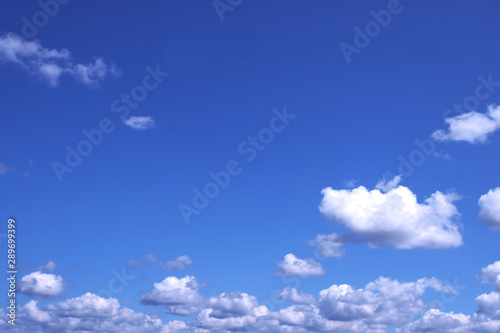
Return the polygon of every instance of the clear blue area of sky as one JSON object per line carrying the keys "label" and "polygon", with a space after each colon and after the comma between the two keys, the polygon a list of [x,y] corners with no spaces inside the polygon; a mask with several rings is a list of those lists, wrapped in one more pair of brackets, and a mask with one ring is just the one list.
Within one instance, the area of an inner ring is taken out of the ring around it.
{"label": "clear blue area of sky", "polygon": [[[397,174],[401,156],[407,159],[417,147],[413,140],[425,140],[435,129],[444,128],[443,117],[446,110],[474,93],[480,75],[500,82],[498,2],[402,1],[403,10],[348,63],[338,45],[342,42],[353,44],[355,26],[363,27],[372,17],[369,11],[387,8],[387,1],[356,2],[310,1],[245,1],[220,20],[210,1],[70,1],[35,37],[45,48],[68,49],[76,62],[89,63],[97,56],[116,64],[123,73],[118,79],[104,81],[101,88],[90,89],[65,76],[58,87],[52,88],[14,66],[0,65],[0,160],[17,170],[0,177],[0,215],[6,228],[7,218],[14,215],[18,224],[18,257],[24,268],[35,267],[54,259],[68,285],[65,299],[106,288],[114,269],[119,271],[130,261],[151,253],[166,261],[187,254],[195,261],[186,271],[164,271],[148,264],[122,292],[112,296],[137,311],[149,312],[154,308],[140,304],[138,296],[169,275],[193,275],[209,285],[202,292],[209,295],[241,290],[266,301],[272,292],[288,285],[274,274],[277,262],[290,252],[302,258],[312,257],[314,249],[306,243],[318,234],[343,230],[319,214],[323,187],[344,188],[344,181],[352,180],[371,189],[387,172]],[[490,289],[476,280],[481,268],[499,259],[499,233],[485,228],[477,217],[479,196],[500,185],[498,137],[488,144],[438,143],[435,150],[452,156],[451,160],[430,157],[402,182],[423,201],[435,191],[455,191],[463,197],[457,202],[465,245],[451,250],[397,250],[390,246],[374,250],[365,244],[348,244],[344,258],[324,260],[325,275],[301,280],[300,290],[314,294],[330,285],[346,283],[358,289],[382,275],[405,281],[434,277],[464,286],[459,296],[444,309],[472,314],[477,308],[473,298]],[[154,117],[157,127],[148,131],[136,131],[120,123],[119,116],[111,111],[111,102],[141,83],[148,65],[171,73],[130,115]],[[242,172],[187,225],[178,209],[181,203],[192,205],[193,188],[202,188],[210,179],[209,172],[223,170],[230,159],[240,162]],[[111,119],[116,128],[60,183],[50,165],[55,161],[64,162],[67,144],[74,148],[83,137],[82,130],[96,128],[103,117]],[[275,109],[285,108],[297,117],[250,163],[237,150],[239,144],[268,125]],[[29,17],[41,9],[35,1],[18,1],[0,4],[0,34],[11,32],[21,34],[23,16]],[[485,112],[488,104],[500,103],[499,88],[479,104],[478,112]],[[429,300],[441,295],[429,293]]]}

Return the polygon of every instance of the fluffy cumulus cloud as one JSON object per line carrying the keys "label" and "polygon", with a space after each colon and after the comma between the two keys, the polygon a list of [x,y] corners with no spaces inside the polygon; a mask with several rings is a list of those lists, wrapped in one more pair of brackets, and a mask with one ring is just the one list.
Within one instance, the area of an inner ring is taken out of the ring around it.
{"label": "fluffy cumulus cloud", "polygon": [[144,130],[153,128],[157,125],[156,124],[154,120],[151,116],[143,117],[145,116],[132,116],[126,120],[125,119],[124,124],[136,130]]}
{"label": "fluffy cumulus cloud", "polygon": [[28,41],[17,35],[12,33],[7,33],[0,37],[0,61],[16,65],[28,73],[37,77],[52,86],[57,86],[62,76],[67,75],[71,76],[77,81],[83,84],[91,87],[95,87],[99,86],[100,82],[108,77],[115,78],[121,74],[118,68],[114,65],[107,64],[100,58],[95,59],[92,63],[84,64],[74,63],[70,52],[66,49],[57,50],[45,48],[37,41]]}
{"label": "fluffy cumulus cloud", "polygon": [[[135,333],[137,332],[154,333],[168,332],[168,325],[163,325],[161,319],[140,313],[137,313],[130,309],[125,307],[121,307],[117,300],[113,298],[106,299],[90,293],[87,293],[82,296],[66,300],[61,302],[48,304],[43,307],[39,307],[37,302],[32,300],[20,307],[16,326],[10,327],[9,332],[31,332],[35,333],[50,332],[92,332]],[[6,328],[6,325],[0,325],[0,328]],[[175,328],[175,324],[169,326]]]}
{"label": "fluffy cumulus cloud", "polygon": [[[155,316],[136,312],[119,304],[115,298],[103,298],[91,293],[87,293],[79,297],[40,306],[34,299],[19,307],[18,322],[11,332],[58,332],[69,331],[92,332],[225,333],[241,331],[259,333],[292,333],[325,332],[381,333],[395,328],[395,332],[442,332],[455,333],[478,332],[500,332],[500,261],[483,268],[481,278],[485,282],[494,282],[497,289],[476,297],[477,311],[470,315],[431,308],[422,299],[427,292],[457,294],[456,289],[435,278],[423,278],[415,281],[403,282],[391,278],[381,277],[359,289],[347,284],[332,285],[315,295],[303,293],[292,287],[284,288],[279,297],[293,303],[280,309],[273,308],[280,303],[274,303],[270,309],[255,297],[243,292],[230,292],[210,297],[204,297],[199,292],[199,283],[192,275],[182,278],[168,277],[161,282],[154,284],[154,288],[143,297],[143,303],[164,306],[168,309],[191,309],[190,318],[176,319],[166,322]],[[0,330],[7,329],[8,324],[0,319]],[[170,314],[187,314],[170,310]]]}
{"label": "fluffy cumulus cloud", "polygon": [[157,256],[153,254],[146,254],[142,260],[130,260],[127,265],[131,268],[133,268],[141,265],[145,262],[152,263],[158,265],[164,269],[169,270],[174,270],[172,269],[181,270],[186,270],[189,266],[193,264],[194,260],[186,255],[182,255],[173,260],[163,261],[159,260]]}
{"label": "fluffy cumulus cloud", "polygon": [[472,315],[468,315],[460,313],[448,312],[442,312],[437,309],[430,309],[419,319],[406,325],[402,332],[409,333],[437,332],[452,333],[468,333],[472,332],[483,333],[496,333],[500,331],[500,312],[497,305],[496,313],[488,315],[488,314],[481,313],[481,309]]}
{"label": "fluffy cumulus cloud", "polygon": [[169,269],[167,270],[173,269],[184,270],[190,265],[193,263],[193,259],[186,255],[183,255],[173,260],[162,262],[159,264],[165,269]]}
{"label": "fluffy cumulus cloud", "polygon": [[217,297],[212,297],[208,300],[207,305],[212,309],[211,316],[220,319],[229,317],[244,316],[253,314],[253,310],[258,304],[257,298],[249,295],[245,293],[237,292],[230,293],[224,293]]}
{"label": "fluffy cumulus cloud", "polygon": [[500,332],[500,260],[483,268],[480,278],[483,283],[489,283],[493,282],[496,286],[496,289],[489,293],[484,293],[475,298],[478,308],[475,314],[469,315],[451,312],[446,313],[436,309],[430,309],[419,319],[405,325],[403,332],[411,333],[416,332],[436,332],[467,333],[472,332],[487,333]]}
{"label": "fluffy cumulus cloud", "polygon": [[495,314],[495,313],[500,314],[499,305],[500,307],[500,292],[496,291],[493,291],[489,293],[482,294],[475,299],[475,300],[478,305],[478,313],[481,313],[490,315]]}
{"label": "fluffy cumulus cloud", "polygon": [[[344,189],[336,190],[329,187],[322,191],[323,198],[319,208],[322,214],[345,226],[347,230],[346,234],[342,236],[342,241],[367,242],[372,246],[391,245],[398,249],[427,248],[443,248],[458,247],[463,243],[459,225],[456,220],[459,215],[458,211],[453,202],[458,199],[457,195],[452,193],[446,194],[436,191],[422,203],[417,202],[417,197],[409,188],[402,186],[396,186],[398,180],[380,183],[377,186],[387,191],[382,193],[379,189],[369,190],[363,186],[352,189]],[[334,251],[339,247],[340,237],[331,235],[327,242],[324,236],[316,239],[314,245],[319,246],[323,253],[339,253]]]}
{"label": "fluffy cumulus cloud", "polygon": [[484,221],[485,225],[495,228],[500,228],[500,187],[489,190],[488,193],[481,196],[478,202],[480,209],[479,217]]}
{"label": "fluffy cumulus cloud", "polygon": [[366,285],[364,289],[355,290],[350,285],[334,285],[327,289],[320,291],[318,300],[320,312],[325,318],[335,321],[343,321],[362,320],[371,325],[396,325],[407,321],[415,315],[423,313],[425,309],[425,305],[420,298],[428,288],[449,293],[457,293],[454,289],[441,283],[441,282],[435,279],[421,279],[415,282],[401,283],[396,280],[382,277]]}
{"label": "fluffy cumulus cloud", "polygon": [[464,113],[454,117],[445,119],[446,123],[449,127],[447,131],[443,130],[437,130],[431,135],[434,139],[442,141],[465,141],[471,143],[482,143],[486,142],[491,134],[500,129],[500,106],[492,106],[488,106],[488,110],[486,114],[475,112],[475,111]]}
{"label": "fluffy cumulus cloud", "polygon": [[310,241],[309,244],[316,247],[319,251],[319,254],[322,256],[331,258],[332,257],[339,257],[343,256],[344,252],[343,245],[343,240],[341,236],[335,233],[333,233],[328,235],[322,234],[317,235],[315,239]]}
{"label": "fluffy cumulus cloud", "polygon": [[22,277],[18,284],[18,288],[19,292],[31,297],[44,298],[52,298],[60,296],[64,293],[64,282],[62,277],[53,274],[49,274],[43,273],[39,271],[34,272],[29,274]]}
{"label": "fluffy cumulus cloud", "polygon": [[202,301],[202,297],[199,293],[199,288],[200,286],[196,278],[192,276],[186,276],[182,278],[178,278],[173,276],[169,276],[159,283],[154,283],[154,288],[143,296],[141,299],[142,304],[155,305],[177,306],[189,304],[190,305],[197,305]]}
{"label": "fluffy cumulus cloud", "polygon": [[292,287],[285,287],[279,295],[280,298],[283,299],[296,303],[302,303],[306,304],[308,303],[312,304],[316,303],[316,297],[312,295],[304,293],[297,291],[297,289]]}
{"label": "fluffy cumulus cloud", "polygon": [[375,188],[380,190],[384,192],[387,192],[397,187],[402,179],[401,175],[397,175],[391,180],[382,179],[377,183]]}
{"label": "fluffy cumulus cloud", "polygon": [[192,332],[188,329],[205,329],[209,332],[232,332],[237,331],[260,332],[347,332],[383,332],[391,325],[404,325],[415,315],[423,314],[427,308],[420,298],[428,288],[449,293],[456,293],[454,289],[435,279],[421,279],[415,282],[402,283],[396,280],[385,278],[381,278],[366,285],[363,289],[355,289],[348,285],[334,285],[327,289],[320,291],[318,297],[299,292],[294,288],[285,288],[280,296],[290,301],[303,304],[290,306],[273,312],[263,305],[259,306],[258,300],[254,297],[243,293],[234,293],[222,294],[216,298],[210,298],[203,304],[194,320],[187,322],[186,327],[182,326],[180,332]]}
{"label": "fluffy cumulus cloud", "polygon": [[278,268],[277,275],[288,276],[302,276],[321,275],[325,273],[324,269],[323,269],[321,264],[313,259],[300,259],[291,253],[285,255],[284,260],[278,263]]}
{"label": "fluffy cumulus cloud", "polygon": [[421,319],[408,325],[404,332],[436,332],[459,333],[469,333],[472,327],[470,321],[471,317],[460,313],[456,314],[452,312],[446,313],[441,312],[439,309],[432,309],[427,312],[424,315]]}
{"label": "fluffy cumulus cloud", "polygon": [[494,283],[496,286],[498,291],[500,291],[500,261],[496,261],[495,263],[491,264],[486,267],[482,269],[482,274],[481,279],[483,283]]}

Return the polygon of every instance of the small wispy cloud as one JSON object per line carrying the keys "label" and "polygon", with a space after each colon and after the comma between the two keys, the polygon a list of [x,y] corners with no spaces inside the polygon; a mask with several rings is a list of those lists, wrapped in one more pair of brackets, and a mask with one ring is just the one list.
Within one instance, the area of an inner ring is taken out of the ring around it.
{"label": "small wispy cloud", "polygon": [[186,255],[180,256],[173,260],[166,261],[162,261],[158,259],[156,255],[152,254],[146,254],[142,260],[129,260],[128,264],[130,268],[141,266],[145,262],[152,263],[158,265],[164,269],[169,270],[175,269],[178,270],[186,270],[188,266],[192,265],[194,261],[193,259]]}
{"label": "small wispy cloud", "polygon": [[0,162],[0,175],[5,175],[9,172],[14,172],[15,169],[12,167],[6,164]]}
{"label": "small wispy cloud", "polygon": [[7,33],[0,37],[0,61],[17,65],[25,71],[54,87],[58,86],[62,76],[66,74],[71,76],[78,82],[91,87],[98,87],[101,81],[108,77],[115,78],[120,75],[120,71],[114,64],[106,64],[102,58],[97,58],[93,62],[86,64],[75,64],[72,60],[71,52],[66,49],[50,49],[43,47],[39,41],[29,41],[24,39],[18,35],[13,33]]}
{"label": "small wispy cloud", "polygon": [[449,153],[443,152],[436,152],[432,154],[433,157],[441,159],[448,161],[452,161],[453,159],[453,158]]}
{"label": "small wispy cloud", "polygon": [[40,271],[49,271],[47,272],[53,271],[58,268],[55,262],[51,260],[50,260],[45,263],[46,264],[41,265],[38,269]]}
{"label": "small wispy cloud", "polygon": [[346,180],[343,182],[343,186],[345,186],[347,188],[352,188],[356,187],[356,183],[359,181],[355,179],[348,179],[350,180]]}
{"label": "small wispy cloud", "polygon": [[321,213],[326,217],[334,220],[340,225],[344,225],[347,232],[342,234],[320,235],[310,244],[319,248],[321,255],[329,257],[338,257],[343,254],[342,244],[348,242],[360,243],[365,242],[374,247],[391,245],[398,249],[428,248],[433,249],[441,249],[462,246],[463,242],[460,223],[458,221],[460,214],[453,202],[460,199],[459,195],[452,192],[444,194],[439,191],[435,192],[423,202],[418,202],[416,194],[406,187],[399,184],[401,177],[397,176],[391,180],[381,180],[373,191],[362,186],[352,189],[333,189],[329,187],[323,190],[323,198],[319,208]]}
{"label": "small wispy cloud", "polygon": [[124,121],[124,124],[134,129],[139,130],[144,130],[153,128],[156,126],[156,122],[154,120],[151,116],[143,117],[145,116],[132,116]]}
{"label": "small wispy cloud", "polygon": [[480,209],[479,217],[484,221],[485,225],[494,228],[500,228],[500,187],[489,190],[488,193],[481,196],[478,202]]}

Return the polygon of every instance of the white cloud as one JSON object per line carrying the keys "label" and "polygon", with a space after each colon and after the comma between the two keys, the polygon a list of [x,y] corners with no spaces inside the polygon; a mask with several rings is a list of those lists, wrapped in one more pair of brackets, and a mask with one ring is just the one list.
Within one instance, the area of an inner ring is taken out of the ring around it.
{"label": "white cloud", "polygon": [[165,325],[162,331],[162,333],[168,333],[185,332],[184,330],[188,328],[187,324],[185,322],[176,320],[172,320],[174,321],[171,321]]}
{"label": "white cloud", "polygon": [[194,324],[199,327],[209,329],[210,332],[214,332],[215,329],[217,332],[221,331],[225,332],[230,331],[236,331],[245,329],[257,321],[257,317],[251,315],[235,317],[219,318],[213,315],[214,309],[208,308],[200,311],[198,315]]}
{"label": "white cloud", "polygon": [[398,186],[402,178],[400,175],[397,175],[391,180],[382,179],[377,183],[375,188],[380,190],[384,192],[388,192]]}
{"label": "white cloud", "polygon": [[442,141],[465,141],[471,143],[483,143],[487,141],[489,135],[500,129],[500,106],[496,106],[490,105],[486,114],[479,113],[474,111],[466,113],[450,118],[445,119],[445,121],[449,126],[448,131],[440,130],[435,131],[432,135],[432,138]]}
{"label": "white cloud", "polygon": [[115,316],[118,312],[120,306],[117,300],[113,298],[105,299],[89,292],[79,297],[70,299],[58,303],[48,304],[45,308],[50,311],[53,312],[62,317],[106,317]]}
{"label": "white cloud", "polygon": [[500,260],[482,269],[483,274],[481,278],[483,282],[496,282],[497,290],[489,293],[478,296],[475,300],[478,305],[478,311],[472,315],[467,315],[460,313],[444,313],[437,309],[430,309],[418,320],[407,324],[404,331],[408,333],[425,332],[448,332],[453,333],[486,332],[491,333],[500,331]]}
{"label": "white cloud", "polygon": [[359,181],[355,179],[351,179],[349,180],[345,180],[343,183],[343,185],[347,188],[353,188],[355,187],[357,182]]}
{"label": "white cloud", "polygon": [[369,323],[376,323],[384,325],[395,325],[407,321],[413,316],[424,312],[426,306],[419,299],[428,287],[440,291],[451,293],[457,293],[452,287],[447,286],[435,279],[420,279],[415,282],[400,283],[399,281],[388,278],[381,277],[375,281],[367,284],[364,289],[354,289],[348,285],[334,285],[327,289],[321,291],[318,298],[320,313],[326,318],[330,320],[346,321],[359,320],[365,320]]}
{"label": "white cloud", "polygon": [[107,64],[100,58],[89,64],[74,64],[72,60],[71,53],[66,49],[57,50],[45,48],[37,41],[28,41],[17,35],[12,33],[7,33],[0,37],[0,61],[15,64],[30,74],[37,76],[43,81],[54,87],[58,85],[62,76],[66,74],[70,75],[76,80],[88,86],[95,87],[99,86],[100,82],[108,77],[115,78],[121,74],[116,66]]}
{"label": "white cloud", "polygon": [[143,117],[145,116],[132,116],[126,120],[125,119],[124,124],[134,129],[139,130],[144,130],[153,128],[157,125],[156,124],[154,120],[151,116]]}
{"label": "white cloud", "polygon": [[285,255],[285,256],[283,261],[278,263],[278,268],[277,275],[290,276],[302,276],[321,275],[325,273],[321,265],[321,263],[317,262],[313,259],[300,259],[291,253]]}
{"label": "white cloud", "polygon": [[478,202],[480,209],[479,217],[483,220],[486,225],[492,227],[496,228],[500,228],[500,187],[489,190],[488,193],[481,196]]}
{"label": "white cloud", "polygon": [[338,258],[343,256],[344,252],[343,245],[343,241],[341,236],[335,233],[327,235],[323,234],[318,234],[314,240],[309,241],[309,244],[318,248],[320,255],[326,257],[336,257]]}
{"label": "white cloud", "polygon": [[173,269],[184,270],[190,265],[193,263],[193,259],[186,255],[181,255],[183,256],[180,256],[174,260],[163,262],[160,263],[163,268],[169,270]]}
{"label": "white cloud", "polygon": [[[292,327],[296,329],[296,332],[304,333],[309,332],[371,332],[365,324],[361,321],[335,321],[329,320],[322,316],[318,307],[314,305],[294,305],[270,314],[270,319],[277,320],[276,324],[270,320],[268,321],[267,325],[262,325],[263,329],[257,332],[291,332],[295,333],[295,330],[291,330]],[[274,328],[266,330],[266,326],[271,328]]]}
{"label": "white cloud", "polygon": [[496,261],[495,263],[491,264],[484,268],[482,268],[482,273],[481,280],[483,283],[487,283],[492,282],[496,284],[497,290],[499,290],[500,292],[500,261]]}
{"label": "white cloud", "polygon": [[366,242],[373,246],[392,245],[399,249],[410,249],[419,247],[428,248],[443,248],[456,247],[462,245],[462,237],[459,224],[453,221],[459,214],[453,203],[459,197],[454,194],[444,194],[438,191],[434,193],[423,203],[418,203],[416,195],[409,189],[403,186],[390,189],[386,194],[376,189],[368,191],[363,185],[357,188],[349,190],[336,190],[328,187],[322,191],[323,197],[319,210],[327,217],[334,219],[339,223],[345,225],[348,233],[342,236],[345,241]]}
{"label": "white cloud", "polygon": [[308,303],[312,304],[316,303],[316,298],[312,295],[300,292],[298,292],[296,288],[291,287],[287,287],[282,290],[282,291],[279,296],[282,299],[297,303],[302,303],[306,304]]}
{"label": "white cloud", "polygon": [[164,279],[162,282],[154,283],[154,289],[150,291],[141,298],[141,302],[144,304],[173,306],[187,304],[193,304],[197,305],[202,301],[202,297],[199,293],[199,284],[196,278],[192,276],[186,276],[180,279],[173,276],[171,276]]}
{"label": "white cloud", "polygon": [[39,309],[37,306],[38,301],[30,300],[29,302],[22,307],[21,306],[21,311],[25,313],[27,317],[36,322],[42,323],[51,321],[51,317],[49,313],[45,311]]}
{"label": "white cloud", "polygon": [[46,264],[41,265],[38,269],[40,271],[53,271],[58,268],[55,262],[51,260],[50,260],[45,263]]}
{"label": "white cloud", "polygon": [[63,277],[52,274],[48,274],[37,271],[22,277],[18,284],[19,292],[27,295],[32,297],[47,298],[52,298],[57,297],[63,294],[64,290],[64,286]]}
{"label": "white cloud", "polygon": [[[140,332],[155,333],[176,332],[173,328],[182,328],[183,326],[178,323],[163,325],[161,319],[140,313],[137,313],[130,309],[125,307],[121,307],[117,300],[113,298],[106,299],[90,293],[87,293],[81,296],[56,303],[48,304],[42,308],[39,308],[36,301],[30,301],[19,309],[18,320],[14,328],[8,331],[17,332],[86,332],[132,333]],[[1,328],[6,328],[8,324]]]}
{"label": "white cloud", "polygon": [[[260,333],[297,333],[322,332],[383,333],[394,327],[396,332],[452,332],[456,333],[475,332],[498,332],[500,328],[500,294],[497,290],[477,297],[478,311],[472,315],[429,309],[422,296],[430,289],[440,293],[457,294],[456,289],[434,278],[423,278],[415,281],[403,282],[383,276],[359,289],[346,284],[334,285],[321,291],[315,296],[303,293],[292,287],[284,288],[279,298],[302,304],[274,310],[275,302],[272,311],[255,297],[242,292],[223,293],[216,297],[204,298],[198,292],[199,288],[195,278],[187,276],[181,279],[170,277],[155,285],[156,304],[173,308],[170,304],[193,309],[189,314],[194,320],[183,321],[173,320],[164,324],[156,315],[146,315],[121,306],[115,298],[107,299],[88,293],[78,297],[40,307],[36,301],[30,301],[19,308],[19,320],[13,332],[55,332],[68,331],[124,333],[140,332],[155,333],[225,333],[241,331]],[[483,280],[492,281],[498,279],[500,271],[500,261],[483,268]],[[6,322],[0,320],[0,330],[9,327]]]}

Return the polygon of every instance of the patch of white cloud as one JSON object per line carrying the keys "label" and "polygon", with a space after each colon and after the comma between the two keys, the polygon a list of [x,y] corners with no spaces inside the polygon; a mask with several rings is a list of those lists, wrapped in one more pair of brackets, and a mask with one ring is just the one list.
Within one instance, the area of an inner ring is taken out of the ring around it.
{"label": "patch of white cloud", "polygon": [[92,87],[98,87],[103,80],[109,77],[114,79],[120,75],[120,71],[115,65],[105,63],[102,58],[97,58],[93,62],[86,64],[74,63],[70,52],[66,49],[57,50],[43,47],[39,41],[29,41],[13,33],[7,33],[0,37],[0,61],[13,64],[19,67],[31,75],[35,75],[41,80],[54,87],[59,85],[62,76],[67,75],[71,76],[77,81],[85,85]]}
{"label": "patch of white cloud", "polygon": [[437,309],[430,309],[424,314],[422,318],[410,324],[405,328],[404,332],[436,332],[459,333],[470,333],[472,328],[471,321],[471,317],[460,313],[456,314],[454,312],[444,313]]}
{"label": "patch of white cloud", "polygon": [[481,282],[486,283],[493,283],[495,284],[498,291],[500,291],[500,261],[496,261],[495,263],[491,264],[486,267],[482,269],[482,275],[480,276]]}
{"label": "patch of white cloud", "polygon": [[130,268],[141,266],[145,262],[152,263],[158,265],[164,269],[169,270],[174,270],[172,269],[181,270],[186,270],[189,266],[193,264],[194,260],[186,255],[182,255],[173,260],[163,261],[159,260],[157,256],[153,254],[146,254],[142,260],[129,260],[128,264]]}
{"label": "patch of white cloud", "polygon": [[42,298],[52,298],[60,296],[64,293],[65,288],[63,278],[60,276],[52,274],[43,273],[39,271],[36,271],[22,277],[18,284],[18,288],[19,292],[26,295],[31,297]]}
{"label": "patch of white cloud", "polygon": [[[347,284],[334,285],[322,290],[315,296],[301,292],[292,287],[284,288],[278,297],[298,304],[278,309],[267,307],[254,296],[241,292],[230,292],[210,297],[204,297],[199,294],[199,285],[195,277],[187,276],[183,278],[168,277],[161,282],[154,284],[154,289],[142,297],[156,300],[145,304],[163,305],[169,310],[174,305],[192,309],[187,320],[172,320],[165,323],[155,315],[146,315],[121,306],[115,298],[103,298],[91,293],[59,302],[39,306],[37,302],[32,300],[19,307],[18,322],[11,332],[51,332],[74,331],[90,332],[224,333],[241,331],[263,333],[349,332],[360,333],[381,333],[395,328],[394,332],[404,333],[431,332],[498,332],[500,328],[500,293],[496,290],[476,297],[478,311],[471,315],[432,309],[422,299],[427,292],[457,294],[457,290],[435,278],[423,278],[415,281],[403,282],[391,278],[381,277],[361,288],[356,288]],[[498,282],[500,274],[500,261],[483,268],[481,278],[486,282]],[[0,320],[0,329],[7,329],[8,325],[5,320]]]}
{"label": "patch of white cloud", "polygon": [[186,255],[182,255],[175,259],[170,261],[162,262],[160,264],[164,269],[171,270],[171,269],[184,270],[193,263],[193,259]]}
{"label": "patch of white cloud", "polygon": [[53,271],[57,269],[57,266],[55,262],[51,260],[50,260],[45,263],[46,264],[41,265],[38,269],[40,271],[45,271],[49,272]]}
{"label": "patch of white cloud", "polygon": [[132,116],[126,120],[125,119],[124,124],[136,130],[144,130],[153,128],[157,125],[156,124],[154,120],[151,116],[143,117],[145,116]]}
{"label": "patch of white cloud", "polygon": [[286,276],[302,276],[323,275],[325,272],[321,264],[313,259],[300,259],[291,253],[285,255],[284,260],[278,263],[278,268],[277,275]]}
{"label": "patch of white cloud", "polygon": [[154,288],[143,296],[140,301],[144,304],[155,305],[171,305],[173,306],[187,304],[197,304],[202,301],[202,297],[199,293],[199,284],[197,279],[192,276],[186,276],[182,278],[178,278],[173,276],[169,276],[159,283],[154,283]]}
{"label": "patch of white cloud", "polygon": [[384,192],[388,192],[398,186],[402,178],[401,175],[397,175],[391,180],[382,179],[377,183],[375,188],[380,190]]}
{"label": "patch of white cloud", "polygon": [[164,325],[161,320],[157,317],[135,312],[129,308],[121,307],[118,301],[113,298],[106,299],[90,293],[86,293],[82,296],[65,300],[61,302],[48,304],[39,308],[37,302],[32,300],[19,308],[18,319],[15,327],[9,324],[0,324],[0,328],[7,329],[7,325],[10,325],[8,332],[31,332],[35,333],[66,332],[95,332],[128,333],[142,332],[147,333],[155,333],[176,332],[175,329],[188,327],[177,322]]}
{"label": "patch of white cloud", "polygon": [[486,114],[480,113],[475,111],[464,113],[454,117],[445,119],[445,122],[448,126],[448,130],[438,130],[433,133],[432,136],[435,140],[444,141],[465,141],[473,144],[478,143],[485,143],[493,133],[500,129],[500,106],[490,105]]}
{"label": "patch of white cloud", "polygon": [[334,257],[338,258],[343,256],[345,251],[343,247],[343,243],[342,236],[335,233],[327,235],[323,234],[318,234],[313,240],[309,241],[309,245],[314,246],[319,250],[319,255],[330,258]]}
{"label": "patch of white cloud", "polygon": [[480,206],[479,218],[484,221],[485,225],[495,228],[500,228],[500,187],[489,190],[488,193],[481,196],[478,202],[479,208]]}
{"label": "patch of white cloud", "polygon": [[460,215],[453,202],[459,198],[455,193],[442,194],[439,190],[434,193],[422,203],[417,202],[417,196],[408,188],[403,186],[393,187],[397,185],[398,178],[388,183],[378,183],[379,187],[383,188],[388,191],[384,193],[378,189],[370,190],[362,186],[352,189],[343,189],[337,190],[329,187],[322,190],[323,198],[319,208],[322,214],[345,226],[348,234],[342,235],[343,239],[358,242],[367,242],[372,246],[391,245],[398,249],[429,248],[444,248],[457,247],[463,244],[460,225],[455,219]]}

